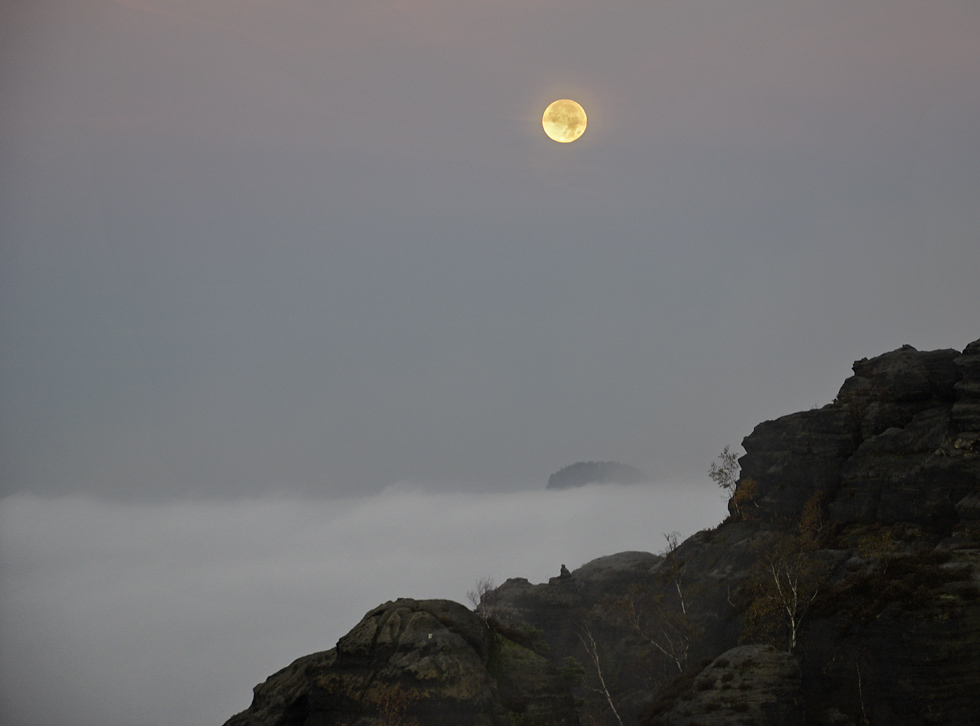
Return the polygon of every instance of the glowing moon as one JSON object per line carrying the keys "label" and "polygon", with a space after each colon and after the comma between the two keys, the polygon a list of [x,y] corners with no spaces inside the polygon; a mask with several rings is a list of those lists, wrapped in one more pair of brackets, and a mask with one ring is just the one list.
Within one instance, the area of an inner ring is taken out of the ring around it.
{"label": "glowing moon", "polygon": [[560,143],[569,143],[575,141],[584,133],[587,123],[587,116],[582,106],[573,100],[563,99],[555,101],[548,106],[543,115],[542,122],[545,133],[553,140]]}

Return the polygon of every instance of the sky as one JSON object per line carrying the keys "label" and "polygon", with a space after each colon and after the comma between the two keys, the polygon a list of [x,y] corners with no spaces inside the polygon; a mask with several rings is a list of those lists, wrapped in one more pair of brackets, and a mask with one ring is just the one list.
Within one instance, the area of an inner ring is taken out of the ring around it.
{"label": "sky", "polygon": [[[575,460],[621,460],[657,479],[700,476],[725,444],[736,446],[758,422],[831,401],[853,361],[901,346],[960,349],[979,335],[980,198],[980,9],[975,2],[678,2],[317,2],[250,0],[8,0],[0,4],[0,337],[0,486],[4,493],[78,494],[138,500],[255,495],[274,489],[348,496],[406,481],[488,490],[522,490]],[[579,100],[590,117],[587,132],[573,144],[554,144],[540,128],[544,107],[561,96]]]}
{"label": "sky", "polygon": [[[24,633],[68,632],[94,643],[98,625],[56,609],[25,608],[91,546],[134,553],[103,589],[115,594],[157,543],[135,523],[170,521],[203,551],[227,551],[230,572],[244,566],[223,536],[252,505],[278,521],[296,507],[322,513],[324,543],[344,531],[330,512],[361,504],[373,512],[394,492],[415,492],[407,510],[460,512],[500,495],[514,513],[560,468],[580,460],[617,460],[644,471],[665,512],[712,495],[707,467],[725,445],[736,446],[761,421],[831,402],[854,361],[900,347],[960,349],[980,336],[980,142],[980,6],[973,0],[667,2],[366,0],[0,0],[0,508],[3,590],[16,579],[21,594],[0,601],[0,652]],[[580,140],[560,145],[544,136],[540,115],[559,97],[581,102],[590,120]],[[334,638],[377,602],[353,603],[329,629]],[[246,677],[247,687],[306,650],[299,647]],[[707,506],[703,520],[661,526],[689,533],[724,516]],[[589,531],[579,559],[603,554],[600,534]],[[54,659],[31,673],[70,680]],[[39,526],[7,534],[23,513]],[[488,565],[459,574],[468,586]],[[167,615],[176,625],[189,615],[179,606]],[[354,567],[343,586],[369,577]]]}

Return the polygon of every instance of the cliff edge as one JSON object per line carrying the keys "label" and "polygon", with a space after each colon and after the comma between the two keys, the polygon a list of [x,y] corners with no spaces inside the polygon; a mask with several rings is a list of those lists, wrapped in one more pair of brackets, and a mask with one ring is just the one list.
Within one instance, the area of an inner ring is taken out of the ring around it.
{"label": "cliff edge", "polygon": [[541,585],[514,578],[486,594],[476,612],[447,601],[395,600],[372,610],[334,649],[301,658],[256,687],[252,705],[226,726],[303,726],[401,724],[647,724],[824,724],[828,726],[974,724],[980,706],[980,369],[980,339],[963,349],[920,352],[908,346],[856,364],[833,403],[759,424],[742,443],[745,452],[726,521],[657,553],[628,552],[603,557]]}

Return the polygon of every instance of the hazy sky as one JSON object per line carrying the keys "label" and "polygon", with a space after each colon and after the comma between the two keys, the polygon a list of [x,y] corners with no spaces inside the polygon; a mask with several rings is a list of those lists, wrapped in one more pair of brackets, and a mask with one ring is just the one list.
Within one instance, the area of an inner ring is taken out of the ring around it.
{"label": "hazy sky", "polygon": [[[406,481],[495,490],[544,486],[550,473],[577,460],[619,459],[658,479],[700,476],[724,444],[736,444],[762,420],[830,401],[854,360],[909,343],[919,348],[962,347],[978,336],[980,301],[980,6],[972,0],[873,3],[508,1],[6,0],[0,5],[0,481],[3,492],[87,493],[136,499],[253,494],[275,490],[352,494]],[[539,122],[546,104],[560,96],[578,99],[590,114],[587,134],[569,146],[548,140]]]}
{"label": "hazy sky", "polygon": [[[744,2],[550,0],[0,0],[0,721],[27,726],[217,723],[248,704],[250,686],[303,653],[330,647],[368,608],[400,595],[461,598],[479,576],[542,578],[623,548],[658,550],[665,530],[691,531],[719,522],[725,510],[706,473],[712,458],[764,420],[830,402],[855,360],[901,346],[960,349],[980,335],[980,4],[976,0]],[[641,468],[653,485],[544,493],[548,475],[575,461],[609,459]],[[544,136],[540,115],[552,100],[568,97],[586,107],[589,129],[571,145]]]}

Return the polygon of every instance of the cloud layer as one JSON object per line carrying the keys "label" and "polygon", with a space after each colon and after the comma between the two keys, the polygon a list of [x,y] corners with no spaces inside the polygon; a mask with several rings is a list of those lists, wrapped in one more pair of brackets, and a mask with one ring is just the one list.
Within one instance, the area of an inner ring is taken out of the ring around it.
{"label": "cloud layer", "polygon": [[82,726],[218,724],[250,703],[250,687],[300,655],[332,647],[372,606],[400,596],[463,600],[478,578],[525,577],[537,583],[557,574],[561,563],[573,568],[599,556],[625,550],[660,551],[664,532],[678,530],[684,536],[717,523],[724,515],[723,502],[709,484],[689,485],[589,486],[578,490],[488,494],[431,492],[408,486],[393,487],[374,497],[333,500],[278,498],[158,504],[119,504],[79,497],[47,498],[16,496],[0,500],[0,550],[4,583],[0,598],[0,720],[12,726],[74,724]]}

